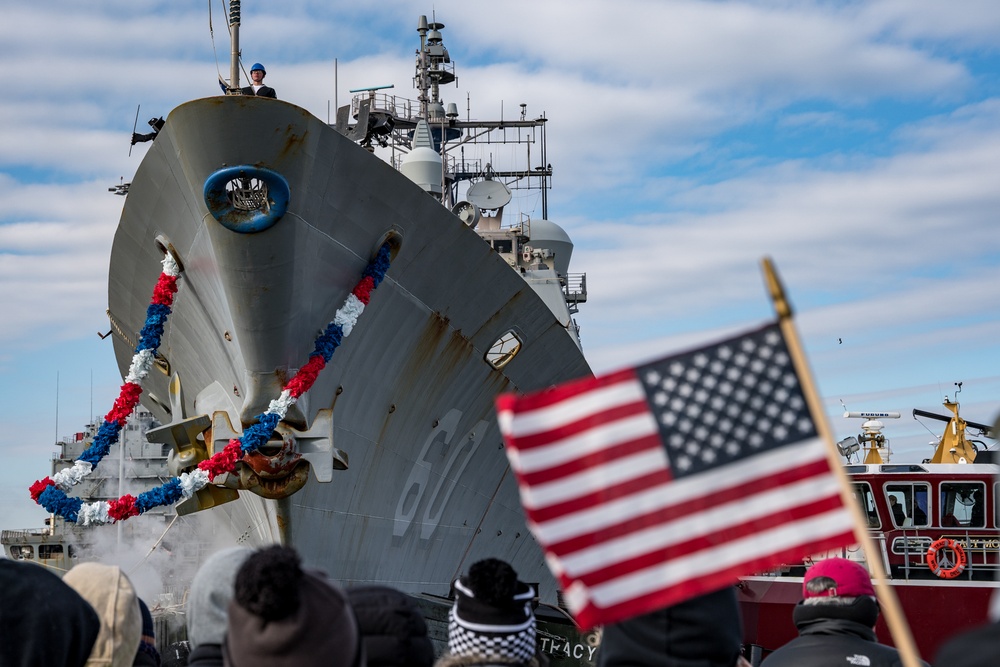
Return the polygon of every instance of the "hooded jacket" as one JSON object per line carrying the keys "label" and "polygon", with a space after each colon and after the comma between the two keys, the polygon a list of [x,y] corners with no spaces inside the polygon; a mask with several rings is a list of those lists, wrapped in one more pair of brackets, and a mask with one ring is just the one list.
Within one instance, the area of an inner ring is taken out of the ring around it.
{"label": "hooded jacket", "polygon": [[226,631],[229,603],[233,596],[235,576],[237,571],[253,550],[243,547],[233,547],[214,552],[200,567],[191,583],[187,605],[187,636],[191,650],[189,660],[191,665],[222,665],[221,647]]}
{"label": "hooded jacket", "polygon": [[803,665],[814,667],[843,667],[847,665],[863,665],[871,667],[901,667],[902,662],[897,649],[878,643],[873,628],[878,617],[878,606],[874,599],[867,596],[860,596],[851,604],[820,604],[806,605],[801,602],[793,609],[793,620],[799,632],[799,636],[770,654],[762,663],[762,667],[797,667]]}
{"label": "hooded jacket", "polygon": [[426,622],[417,604],[412,597],[399,590],[387,586],[372,585],[350,588],[346,592],[357,620],[367,658],[367,667],[431,667],[434,661],[434,650],[428,635]]}
{"label": "hooded jacket", "polygon": [[742,625],[735,589],[728,587],[723,589],[693,598],[675,605],[605,626],[598,654],[598,667],[734,667],[740,654],[742,634]]}
{"label": "hooded jacket", "polygon": [[93,607],[80,595],[57,576],[40,565],[4,559],[0,559],[0,587],[4,602],[0,608],[0,665],[15,667],[32,667],[38,665],[56,665],[68,667],[83,667],[101,630],[101,621]]}
{"label": "hooded jacket", "polygon": [[934,664],[944,667],[992,667],[997,664],[1000,654],[1000,622],[992,622],[972,629],[957,635],[948,641],[940,648]]}
{"label": "hooded jacket", "polygon": [[63,581],[72,587],[90,603],[100,618],[101,628],[86,665],[90,667],[131,667],[138,651],[142,633],[142,618],[136,592],[131,582],[118,566],[89,562],[76,565],[65,575]]}

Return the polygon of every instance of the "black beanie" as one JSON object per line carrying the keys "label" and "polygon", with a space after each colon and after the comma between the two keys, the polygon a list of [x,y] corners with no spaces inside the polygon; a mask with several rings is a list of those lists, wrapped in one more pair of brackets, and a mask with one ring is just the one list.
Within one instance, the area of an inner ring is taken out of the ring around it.
{"label": "black beanie", "polygon": [[534,588],[518,580],[516,573],[509,564],[501,560],[492,558],[475,562],[467,574],[454,582],[455,603],[449,613],[449,653],[453,655],[487,658],[502,658],[527,661],[536,655],[536,625],[532,605],[535,594]]}
{"label": "black beanie", "polygon": [[89,603],[74,589],[40,565],[0,559],[0,588],[3,592],[5,601],[0,607],[0,631],[4,638],[0,643],[0,665],[55,665],[70,667],[83,666],[88,659],[101,627],[100,617]]}

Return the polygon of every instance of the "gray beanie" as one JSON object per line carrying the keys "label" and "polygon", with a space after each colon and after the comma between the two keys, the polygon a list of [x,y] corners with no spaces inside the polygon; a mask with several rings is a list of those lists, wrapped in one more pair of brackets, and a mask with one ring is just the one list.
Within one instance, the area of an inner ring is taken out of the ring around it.
{"label": "gray beanie", "polygon": [[244,547],[233,547],[216,552],[205,561],[196,574],[191,584],[187,606],[187,620],[188,640],[192,650],[203,644],[214,644],[221,645],[226,632],[228,617],[228,605],[233,596],[236,572],[253,551]]}

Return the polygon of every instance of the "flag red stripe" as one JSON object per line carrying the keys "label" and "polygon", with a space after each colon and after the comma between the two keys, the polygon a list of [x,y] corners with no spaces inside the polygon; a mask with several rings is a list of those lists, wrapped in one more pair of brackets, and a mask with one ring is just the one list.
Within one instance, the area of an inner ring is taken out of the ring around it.
{"label": "flag red stripe", "polygon": [[537,432],[527,435],[510,437],[510,444],[519,451],[524,451],[547,446],[564,439],[579,435],[594,428],[603,426],[619,420],[648,412],[648,406],[644,400],[616,406],[596,413],[583,416],[577,420],[551,430]]}
{"label": "flag red stripe", "polygon": [[[738,494],[730,494],[729,498],[721,503],[702,497],[691,503],[674,506],[662,511],[654,511],[562,541],[545,545],[548,550],[561,556],[573,553],[583,548],[615,540],[640,531],[678,519],[682,519],[716,507],[739,501],[750,502],[750,498],[741,499]],[[769,517],[759,517],[746,526],[744,532],[771,527],[789,519],[797,520],[805,518],[813,513],[809,508],[820,507],[820,512],[832,509],[840,504],[839,494],[827,497],[819,498],[809,503],[786,508],[779,508]],[[726,531],[712,533],[718,542],[728,541]]]}
{"label": "flag red stripe", "polygon": [[[603,568],[584,573],[572,573],[574,578],[589,586],[595,586],[624,575],[728,543],[756,534],[763,534],[777,527],[840,507],[839,496],[822,499],[797,508],[793,511],[785,510],[776,512],[771,515],[721,530],[717,530],[706,536],[690,537],[678,536],[676,541],[664,548],[658,548],[635,557],[612,562]],[[559,556],[569,556],[571,552],[559,552],[554,545],[546,550]],[[810,546],[808,553],[799,554],[800,558],[816,551]],[[713,564],[705,563],[706,568],[712,568]],[[700,576],[697,572],[693,576]]]}
{"label": "flag red stripe", "polygon": [[[578,457],[559,465],[528,473],[520,473],[519,477],[522,482],[529,485],[536,485],[554,481],[574,475],[589,469],[594,469],[627,456],[641,452],[661,448],[660,440],[658,435],[653,434],[643,437],[621,442],[600,451]],[[665,467],[660,470],[661,481],[668,481],[669,477]]]}
{"label": "flag red stripe", "polygon": [[595,389],[619,383],[624,381],[635,380],[636,376],[634,369],[626,369],[605,376],[597,377],[589,377],[571,381],[537,393],[520,396],[513,394],[505,394],[497,397],[496,404],[499,411],[510,410],[521,413],[551,406],[571,398],[585,394]]}
{"label": "flag red stripe", "polygon": [[[652,471],[648,475],[611,487],[600,493],[592,493],[555,505],[525,509],[531,521],[541,525],[553,519],[600,506],[612,501],[667,483],[671,479],[668,471]],[[664,521],[696,512],[747,497],[747,489],[740,484],[729,488],[712,487],[704,489],[705,495],[698,498],[690,499],[662,509]],[[823,460],[776,472],[762,480],[755,489],[762,491],[790,484],[822,474],[829,471],[827,461]]]}
{"label": "flag red stripe", "polygon": [[[820,553],[853,543],[853,532],[846,532],[823,539],[811,541],[808,554],[798,547],[779,551],[738,563],[730,567],[715,571],[707,570],[691,579],[662,588],[652,588],[644,595],[633,597],[619,604],[601,608],[589,604],[575,616],[579,625],[586,629],[599,624],[611,623],[658,608],[672,605],[699,594],[703,594],[735,583],[748,572],[761,572],[785,563],[801,562],[804,557],[814,553]],[[564,588],[570,585],[571,579],[563,578],[562,583]]]}
{"label": "flag red stripe", "polygon": [[580,496],[568,501],[533,509],[526,509],[527,514],[532,521],[540,524],[564,515],[593,508],[615,500],[659,486],[670,480],[669,472],[665,470],[654,470],[647,474],[617,485],[610,486],[600,491]]}

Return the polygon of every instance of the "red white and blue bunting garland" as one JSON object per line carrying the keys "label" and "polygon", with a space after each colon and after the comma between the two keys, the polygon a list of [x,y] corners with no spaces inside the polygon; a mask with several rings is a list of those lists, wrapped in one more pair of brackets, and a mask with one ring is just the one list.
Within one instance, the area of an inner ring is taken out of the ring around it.
{"label": "red white and blue bunting garland", "polygon": [[350,334],[370,299],[371,292],[381,283],[390,265],[390,248],[387,242],[379,250],[374,260],[364,270],[362,278],[318,338],[308,361],[284,387],[279,397],[271,401],[267,411],[257,416],[257,422],[247,428],[240,438],[230,440],[222,451],[199,463],[196,468],[136,497],[128,494],[115,500],[85,503],[79,498],[67,496],[66,490],[77,484],[93,470],[117,440],[121,429],[138,402],[142,390],[139,384],[151,368],[177,288],[178,265],[168,252],[163,261],[163,271],[157,284],[138,345],[119,397],[105,419],[91,445],[71,467],[35,483],[29,489],[33,499],[48,511],[80,525],[104,524],[124,520],[158,506],[169,505],[192,496],[217,476],[235,470],[236,464],[245,453],[255,451],[269,440],[278,423],[284,418],[290,406],[309,390],[344,338]]}

